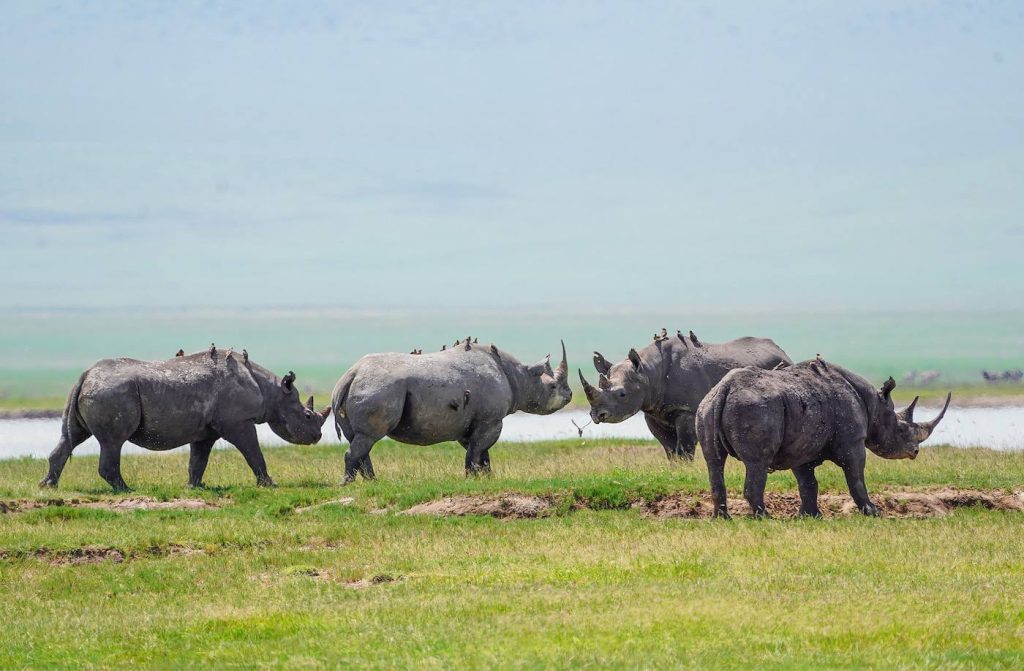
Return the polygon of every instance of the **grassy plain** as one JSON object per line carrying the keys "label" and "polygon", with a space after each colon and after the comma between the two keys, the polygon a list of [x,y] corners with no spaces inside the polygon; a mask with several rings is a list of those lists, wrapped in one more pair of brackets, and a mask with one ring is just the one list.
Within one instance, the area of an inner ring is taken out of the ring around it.
{"label": "grassy plain", "polygon": [[[673,493],[707,490],[703,462],[669,464],[654,442],[574,441],[498,445],[491,451],[496,473],[490,478],[464,479],[459,446],[412,447],[383,442],[373,451],[379,480],[340,488],[342,445],[270,449],[265,452],[278,488],[260,490],[235,450],[215,451],[207,475],[208,490],[184,488],[187,454],[125,456],[123,470],[137,497],[204,499],[216,508],[119,511],[70,505],[73,499],[117,501],[96,474],[96,457],[73,457],[57,492],[40,492],[35,485],[46,469],[41,459],[0,460],[0,502],[63,498],[66,504],[0,514],[0,668],[219,667],[346,668],[1021,668],[1024,664],[1024,514],[971,508],[933,519],[695,520],[645,518],[632,503]],[[871,492],[944,486],[1018,491],[1024,484],[1024,454],[934,447],[912,463],[869,458],[867,481]],[[538,520],[403,515],[414,504],[451,495],[511,493],[547,495],[560,503]],[[846,491],[838,468],[819,468],[823,493]],[[795,491],[792,475],[780,472],[768,478],[771,491]],[[742,467],[732,462],[727,483],[735,493],[742,488]],[[352,502],[301,508],[353,496]]]}

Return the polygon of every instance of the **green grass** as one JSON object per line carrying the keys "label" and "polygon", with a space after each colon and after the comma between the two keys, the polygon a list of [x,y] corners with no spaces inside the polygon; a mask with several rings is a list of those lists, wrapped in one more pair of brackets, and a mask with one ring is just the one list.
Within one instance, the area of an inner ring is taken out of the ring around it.
{"label": "green grass", "polygon": [[[427,448],[382,443],[373,451],[380,480],[340,489],[342,447],[329,445],[266,450],[276,489],[259,489],[236,451],[215,451],[206,479],[211,488],[197,493],[184,488],[187,454],[125,457],[124,475],[140,494],[165,499],[199,496],[225,504],[220,509],[118,512],[62,507],[0,516],[0,619],[0,668],[106,667],[465,668],[1021,668],[1024,660],[1024,514],[968,509],[937,519],[734,520],[729,522],[648,519],[628,506],[640,496],[707,489],[703,463],[669,464],[654,443],[611,441],[501,444],[491,452],[496,471],[492,478],[466,479],[461,475],[462,449],[451,444]],[[938,486],[1019,489],[1024,479],[1024,454],[935,448],[911,463],[868,458],[869,490]],[[397,514],[409,505],[451,494],[515,491],[587,501],[594,510],[569,510],[537,520],[415,517]],[[0,461],[0,500],[42,497],[109,496],[92,457],[74,457],[56,494],[35,489],[45,462],[31,459]],[[117,548],[127,561],[55,565],[36,554],[68,552],[83,547]],[[819,468],[823,491],[846,491],[837,467]],[[300,514],[295,507],[353,495],[350,506],[328,505]],[[791,474],[771,475],[769,489],[796,489]],[[730,489],[742,487],[742,468],[733,462],[727,475]]]}

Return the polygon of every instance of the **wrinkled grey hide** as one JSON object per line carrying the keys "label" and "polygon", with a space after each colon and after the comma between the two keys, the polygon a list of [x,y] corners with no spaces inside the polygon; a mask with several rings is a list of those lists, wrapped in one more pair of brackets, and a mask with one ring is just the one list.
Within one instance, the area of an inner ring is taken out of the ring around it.
{"label": "wrinkled grey hide", "polygon": [[728,455],[743,461],[746,471],[744,494],[756,516],[766,516],[763,493],[768,472],[791,468],[798,481],[802,515],[821,516],[817,504],[818,484],[813,470],[825,461],[832,461],[843,469],[851,495],[863,514],[878,515],[878,508],[869,500],[863,476],[867,448],[886,459],[915,458],[922,443],[943,418],[951,396],[940,414],[930,422],[916,424],[912,418],[917,399],[900,412],[895,411],[890,395],[896,384],[891,378],[877,391],[867,380],[840,366],[818,359],[771,372],[751,367],[734,370],[710,391],[697,410],[696,429],[708,469],[716,516],[728,517],[723,466]]}
{"label": "wrinkled grey hide", "polygon": [[572,398],[567,382],[567,365],[563,343],[561,364],[553,371],[547,358],[531,366],[522,364],[511,355],[492,346],[473,344],[467,341],[439,352],[424,354],[381,353],[365,356],[343,375],[334,389],[332,403],[338,435],[351,443],[345,458],[345,483],[351,482],[359,471],[367,479],[375,477],[369,454],[374,443],[386,436],[405,443],[425,445],[454,440],[466,447],[465,468],[467,473],[488,472],[490,468],[489,449],[499,438],[504,417],[517,411],[535,414],[548,414],[563,408]]}
{"label": "wrinkled grey hide", "polygon": [[785,352],[769,339],[746,337],[719,344],[701,342],[691,333],[687,338],[678,332],[674,337],[661,336],[639,352],[631,349],[625,361],[612,365],[599,353],[595,351],[594,364],[600,374],[598,387],[590,386],[580,370],[580,378],[591,407],[591,417],[594,422],[621,422],[642,410],[649,429],[664,448],[668,457],[692,459],[696,444],[694,418],[697,407],[708,391],[732,369],[745,366],[755,366],[771,369],[778,365],[792,363]]}
{"label": "wrinkled grey hide", "polygon": [[266,422],[282,439],[299,444],[314,444],[320,439],[322,426],[331,409],[315,412],[311,396],[304,407],[294,386],[294,373],[281,378],[229,350],[226,355],[212,347],[208,350],[163,361],[140,361],[126,358],[101,360],[82,374],[70,393],[63,415],[61,439],[49,458],[49,471],[40,486],[56,486],[63,469],[74,448],[93,434],[100,443],[99,473],[115,490],[127,490],[119,468],[122,443],[129,441],[146,449],[162,451],[190,443],[189,485],[200,486],[214,442],[222,437],[235,445],[243,455],[261,485],[273,485],[257,440],[255,425]]}

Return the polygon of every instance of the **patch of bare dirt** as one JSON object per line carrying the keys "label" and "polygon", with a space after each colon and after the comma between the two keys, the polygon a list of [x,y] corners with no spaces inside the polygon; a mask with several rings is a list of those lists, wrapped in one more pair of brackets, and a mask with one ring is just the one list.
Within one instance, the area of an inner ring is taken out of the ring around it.
{"label": "patch of bare dirt", "polygon": [[[1024,492],[1008,493],[1000,491],[986,491],[945,488],[918,492],[904,491],[877,492],[871,495],[872,500],[884,516],[898,518],[944,517],[960,507],[981,506],[987,509],[1024,512]],[[676,494],[655,500],[638,502],[637,506],[644,516],[662,518],[680,517],[687,518],[710,518],[713,511],[710,493],[704,492],[698,494]],[[799,495],[795,492],[768,492],[765,496],[766,507],[772,516],[780,518],[792,518],[798,515],[800,504]],[[849,495],[823,494],[819,496],[819,507],[824,517],[835,517],[860,514]],[[729,498],[728,503],[730,514],[749,515],[751,511],[745,499]]]}
{"label": "patch of bare dirt", "polygon": [[446,516],[484,515],[499,518],[510,518],[514,519],[535,518],[547,513],[552,507],[552,501],[546,498],[519,494],[504,494],[496,496],[455,496],[418,504],[406,510],[404,514]]}
{"label": "patch of bare dirt", "polygon": [[167,501],[163,501],[150,497],[135,496],[115,499],[90,499],[74,498],[28,499],[0,501],[0,514],[7,513],[18,513],[36,509],[51,507],[72,507],[102,509],[114,511],[183,509],[199,509],[220,508],[220,503],[207,501],[202,499],[175,499]]}

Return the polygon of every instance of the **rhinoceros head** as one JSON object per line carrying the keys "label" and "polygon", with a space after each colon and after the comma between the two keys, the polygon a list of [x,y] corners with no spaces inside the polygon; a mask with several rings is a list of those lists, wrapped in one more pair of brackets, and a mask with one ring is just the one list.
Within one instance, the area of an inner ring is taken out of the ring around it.
{"label": "rhinoceros head", "polygon": [[599,352],[594,352],[594,363],[599,373],[599,384],[596,388],[589,383],[579,370],[580,379],[591,408],[591,417],[594,423],[608,422],[613,423],[621,422],[640,411],[644,401],[646,389],[646,378],[642,371],[642,361],[635,349],[630,349],[627,360],[612,366]]}
{"label": "rhinoceros head", "polygon": [[330,406],[319,412],[315,411],[313,396],[309,397],[304,406],[300,400],[298,391],[294,385],[296,378],[295,373],[291,371],[280,380],[277,392],[271,393],[269,398],[265,398],[267,423],[276,435],[289,442],[299,444],[316,444],[321,438],[321,428],[330,412]]}
{"label": "rhinoceros head", "polygon": [[882,386],[879,392],[880,408],[873,419],[866,441],[866,446],[879,456],[891,459],[914,459],[919,454],[919,444],[928,438],[944,416],[951,399],[951,393],[947,395],[944,407],[935,418],[927,422],[915,422],[913,414],[919,397],[915,397],[909,405],[900,411],[896,411],[890,394],[895,387],[895,381],[890,377]]}
{"label": "rhinoceros head", "polygon": [[534,414],[550,414],[562,408],[571,401],[572,393],[568,385],[567,362],[565,346],[562,341],[562,358],[557,368],[553,370],[550,365],[550,355],[537,363],[526,367],[525,382],[519,390],[520,398],[519,409]]}

